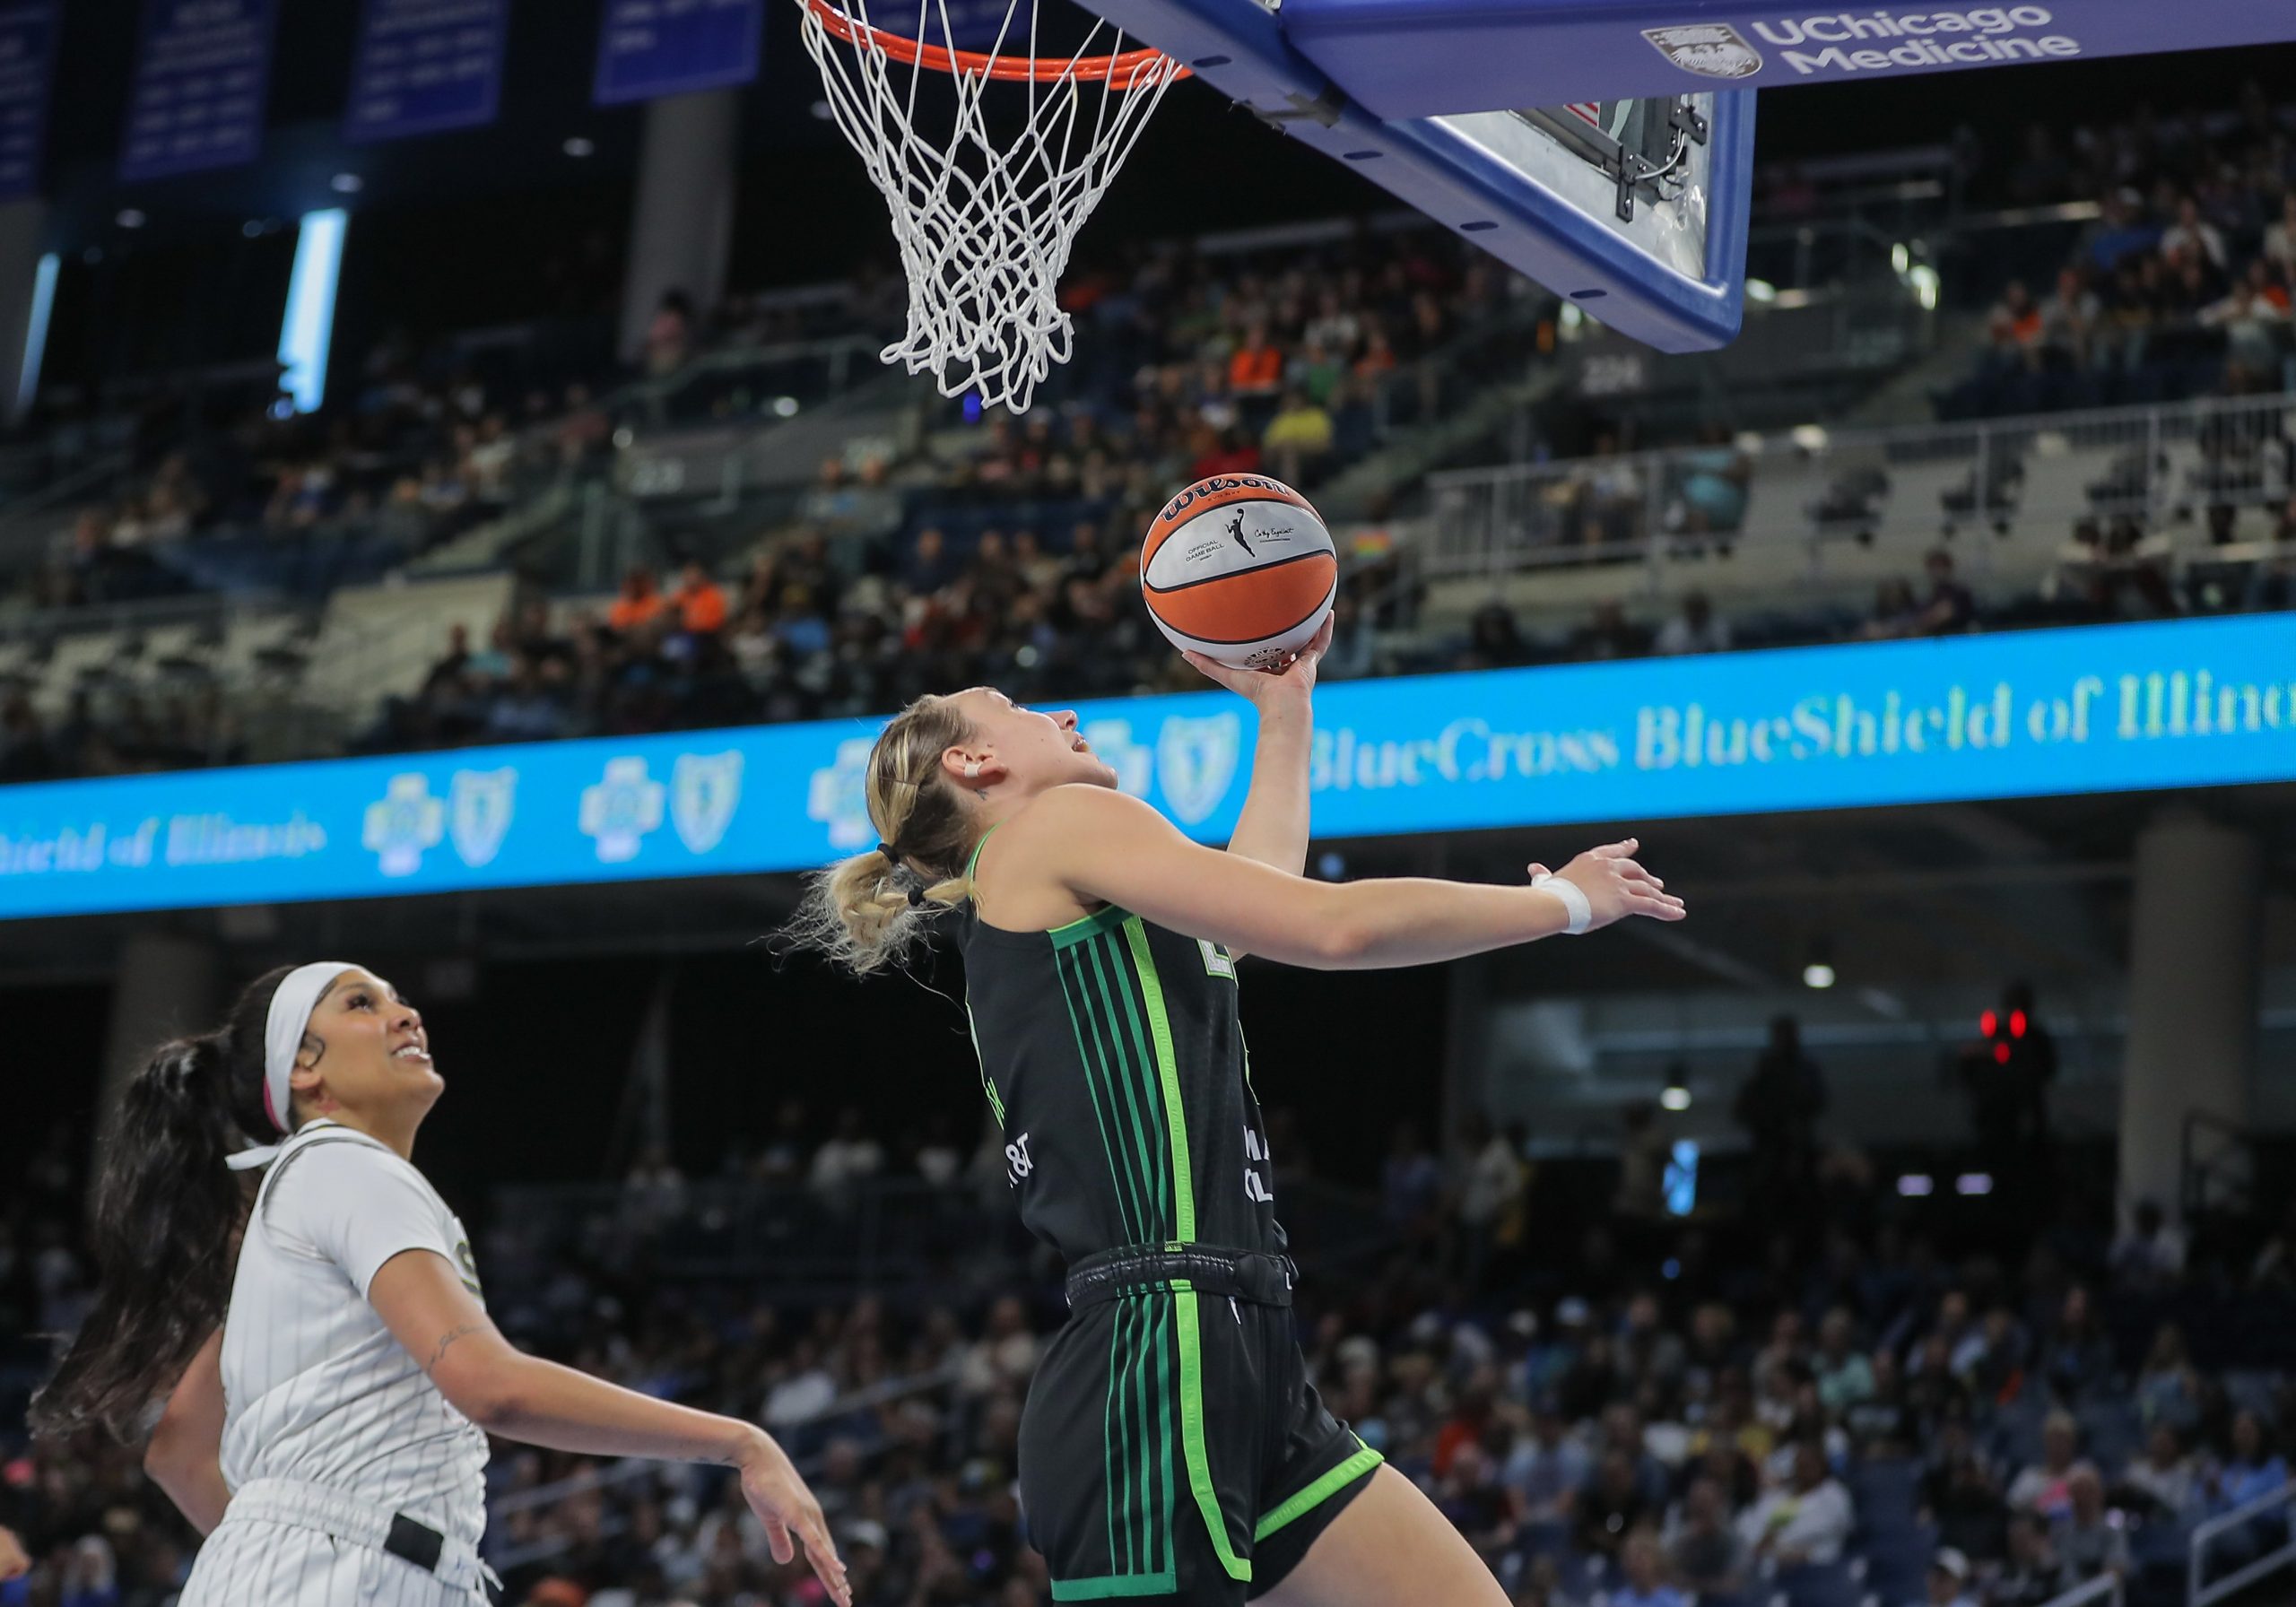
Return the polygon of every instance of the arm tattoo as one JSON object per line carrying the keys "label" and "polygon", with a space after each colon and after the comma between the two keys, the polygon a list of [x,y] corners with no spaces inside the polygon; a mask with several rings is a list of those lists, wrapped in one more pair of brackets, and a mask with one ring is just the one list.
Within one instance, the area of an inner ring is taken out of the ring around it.
{"label": "arm tattoo", "polygon": [[423,1368],[426,1376],[432,1375],[452,1344],[461,1338],[481,1331],[480,1325],[461,1325],[450,1330],[440,1337],[429,1361]]}

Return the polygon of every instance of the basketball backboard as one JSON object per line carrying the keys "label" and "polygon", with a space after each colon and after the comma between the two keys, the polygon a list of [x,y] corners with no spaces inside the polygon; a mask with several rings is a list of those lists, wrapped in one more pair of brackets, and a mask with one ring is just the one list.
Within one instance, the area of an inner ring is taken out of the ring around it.
{"label": "basketball backboard", "polygon": [[1382,119],[1319,69],[1288,39],[1281,15],[1253,0],[1087,0],[1095,12],[1187,64],[1197,76],[1291,135],[1343,162],[1620,332],[1665,352],[1705,350],[1728,343],[1741,326],[1753,135],[1752,96],[1709,90],[1633,101],[1525,101],[1526,109],[1462,109],[1443,114]]}

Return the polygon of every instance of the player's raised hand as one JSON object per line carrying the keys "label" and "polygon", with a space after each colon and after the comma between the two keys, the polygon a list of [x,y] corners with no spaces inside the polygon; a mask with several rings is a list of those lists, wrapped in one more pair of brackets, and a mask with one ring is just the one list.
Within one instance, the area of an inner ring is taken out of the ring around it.
{"label": "player's raised hand", "polygon": [[1333,640],[1335,619],[1328,615],[1312,640],[1281,665],[1265,670],[1231,667],[1192,651],[1182,654],[1187,663],[1212,680],[1264,707],[1268,700],[1290,696],[1302,697],[1312,691],[1317,681],[1318,665]]}
{"label": "player's raised hand", "polygon": [[777,1441],[761,1431],[740,1467],[744,1495],[765,1527],[770,1552],[778,1564],[794,1560],[797,1546],[802,1543],[808,1562],[838,1607],[850,1607],[851,1589],[819,1503]]}
{"label": "player's raised hand", "polygon": [[[1639,839],[1631,838],[1586,851],[1552,875],[1574,884],[1587,897],[1591,913],[1587,931],[1597,930],[1629,916],[1641,916],[1664,921],[1679,921],[1687,916],[1683,899],[1664,891],[1664,883],[1631,857],[1639,848]],[[1544,865],[1534,864],[1526,868],[1535,879],[1551,874]]]}

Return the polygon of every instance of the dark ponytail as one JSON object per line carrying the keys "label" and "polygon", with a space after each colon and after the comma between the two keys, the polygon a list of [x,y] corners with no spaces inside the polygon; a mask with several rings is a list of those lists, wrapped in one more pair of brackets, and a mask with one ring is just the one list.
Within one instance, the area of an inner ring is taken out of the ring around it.
{"label": "dark ponytail", "polygon": [[233,1173],[224,1163],[238,1150],[277,1138],[263,1110],[265,1029],[271,997],[291,968],[280,968],[256,980],[239,998],[222,1031],[164,1044],[131,1081],[106,1138],[95,1188],[91,1238],[100,1279],[96,1300],[52,1379],[32,1402],[28,1420],[35,1437],[61,1439],[98,1426],[126,1440],[138,1436],[151,1405],[170,1389],[225,1314],[233,1278],[239,1234],[257,1173]]}

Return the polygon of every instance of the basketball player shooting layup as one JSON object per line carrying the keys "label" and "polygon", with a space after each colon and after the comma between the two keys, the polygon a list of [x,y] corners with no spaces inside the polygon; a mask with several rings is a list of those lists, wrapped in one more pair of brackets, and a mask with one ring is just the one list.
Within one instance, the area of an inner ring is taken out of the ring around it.
{"label": "basketball player shooting layup", "polygon": [[[133,1433],[166,1393],[144,1465],[206,1539],[181,1598],[182,1607],[445,1607],[500,1599],[500,1586],[479,1557],[488,1433],[564,1451],[713,1463],[735,1469],[778,1561],[793,1560],[796,1539],[834,1602],[850,1596],[818,1505],[778,1445],[759,1428],[643,1395],[514,1351],[485,1315],[467,1236],[410,1159],[417,1129],[443,1089],[420,1014],[385,982],[355,965],[324,962],[272,972],[253,984],[218,1033],[163,1046],[128,1086],[97,1187],[94,1236],[103,1279],[94,1308],[31,1414],[35,1433],[62,1437],[92,1426]],[[247,1148],[253,1133],[280,1134],[276,1148]],[[251,1199],[240,1183],[258,1167],[268,1168]]]}
{"label": "basketball player shooting layup", "polygon": [[1592,850],[1528,888],[1394,878],[1334,886],[1301,877],[1309,838],[1310,696],[1330,627],[1275,673],[1232,669],[1190,653],[1190,664],[1257,705],[1259,732],[1251,788],[1226,853],[1198,846],[1118,785],[1065,712],[1034,712],[987,688],[917,700],[887,725],[871,751],[865,803],[882,843],[821,874],[792,933],[863,972],[901,960],[944,908],[960,907],[969,1005],[984,1080],[1025,1223],[1065,1258],[1071,1318],[1044,1355],[1022,1417],[1019,1477],[1030,1537],[1048,1559],[1057,1602],[1122,1598],[1205,1604],[1260,1600],[1283,1607],[1505,1606],[1500,1586],[1435,1507],[1332,1418],[1306,1378],[1289,1311],[1292,1271],[1274,1212],[1264,1133],[1238,1019],[1236,958],[1248,951],[1310,969],[1371,969],[1440,961],[1641,916],[1677,921],[1684,907],[1633,859],[1633,839]]}

